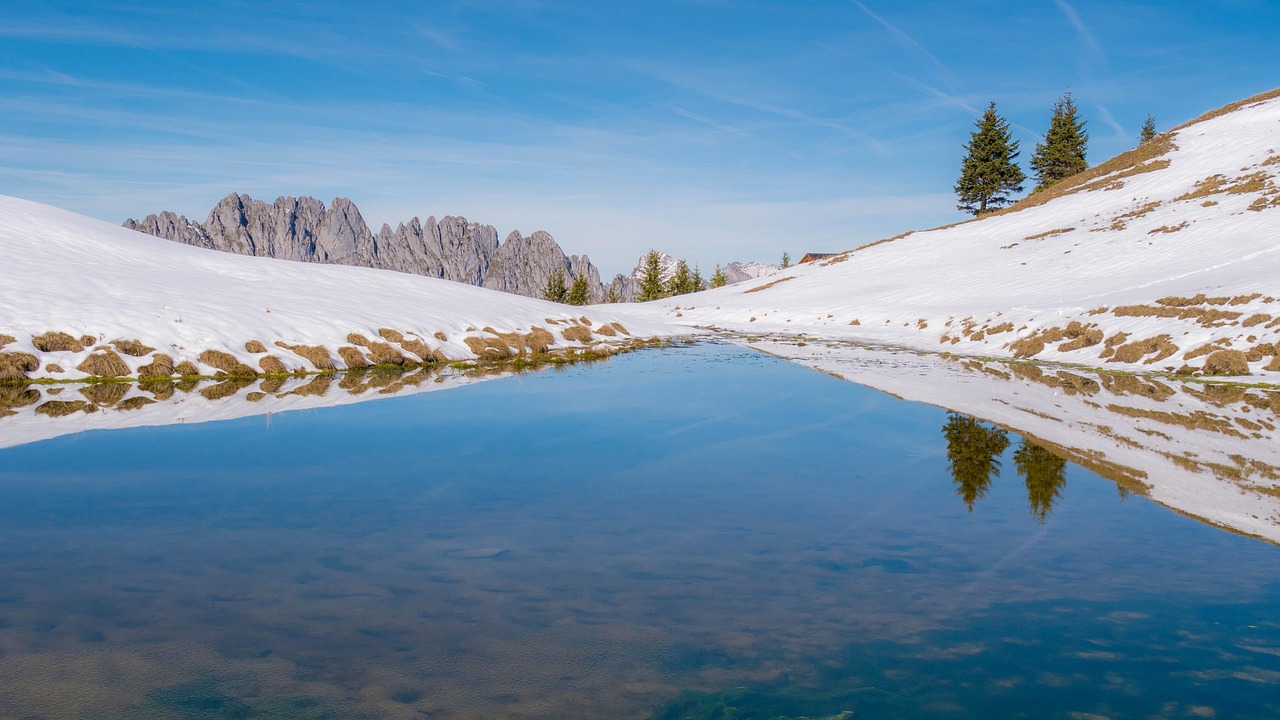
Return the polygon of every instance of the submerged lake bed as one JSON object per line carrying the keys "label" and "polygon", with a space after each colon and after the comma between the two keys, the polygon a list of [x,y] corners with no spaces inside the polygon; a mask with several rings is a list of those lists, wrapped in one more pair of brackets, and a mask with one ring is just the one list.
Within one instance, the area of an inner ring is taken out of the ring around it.
{"label": "submerged lake bed", "polygon": [[1280,714],[1280,566],[1276,546],[1184,517],[1063,458],[1059,449],[933,405],[910,402],[742,348],[706,345],[626,355],[603,363],[506,378],[440,392],[222,421],[72,434],[0,451],[0,716],[139,718],[289,717],[452,718],[490,717],[783,718],[839,716],[902,718],[1274,717]]}

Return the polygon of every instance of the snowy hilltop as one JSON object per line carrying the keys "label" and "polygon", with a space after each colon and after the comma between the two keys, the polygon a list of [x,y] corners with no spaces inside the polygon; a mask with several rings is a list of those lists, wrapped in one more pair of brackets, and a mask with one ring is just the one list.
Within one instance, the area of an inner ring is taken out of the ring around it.
{"label": "snowy hilltop", "polygon": [[774,274],[762,280],[650,304],[657,317],[676,323],[758,335],[773,333],[888,343],[946,352],[1097,365],[1126,370],[1231,375],[1280,373],[1280,90],[1215,111],[1003,211],[952,226],[908,234]]}

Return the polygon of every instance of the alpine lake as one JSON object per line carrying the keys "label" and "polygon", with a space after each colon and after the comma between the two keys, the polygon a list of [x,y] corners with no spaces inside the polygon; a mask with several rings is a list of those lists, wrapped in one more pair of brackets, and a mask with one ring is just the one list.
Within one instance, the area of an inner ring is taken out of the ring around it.
{"label": "alpine lake", "polygon": [[[95,412],[38,413],[50,389],[9,388],[13,410],[1,412],[0,517],[0,718],[626,718],[664,720],[1011,718],[1280,718],[1280,547],[1152,502],[1130,483],[1086,469],[1059,447],[933,403],[911,402],[743,347],[705,342],[422,392],[424,385],[360,382],[369,402],[353,402],[347,378],[312,385],[312,406],[269,410],[274,395],[247,385],[209,394],[165,424],[98,430],[88,420],[159,411],[187,393],[124,411],[119,398],[93,398]],[[80,392],[61,386],[59,403]]]}

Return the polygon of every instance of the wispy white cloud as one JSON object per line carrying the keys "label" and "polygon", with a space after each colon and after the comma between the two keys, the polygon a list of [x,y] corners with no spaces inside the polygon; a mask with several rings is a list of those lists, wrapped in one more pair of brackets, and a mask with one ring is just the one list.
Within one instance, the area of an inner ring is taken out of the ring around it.
{"label": "wispy white cloud", "polygon": [[1075,8],[1065,0],[1053,0],[1078,34],[1088,53],[1095,59],[1104,60],[1106,56],[1092,31],[1086,25]]}
{"label": "wispy white cloud", "polygon": [[910,35],[897,26],[875,13],[859,0],[849,0],[863,13],[890,32],[900,45],[932,67],[938,78],[942,80],[952,95],[958,94],[961,84],[958,77],[949,66],[928,50]]}

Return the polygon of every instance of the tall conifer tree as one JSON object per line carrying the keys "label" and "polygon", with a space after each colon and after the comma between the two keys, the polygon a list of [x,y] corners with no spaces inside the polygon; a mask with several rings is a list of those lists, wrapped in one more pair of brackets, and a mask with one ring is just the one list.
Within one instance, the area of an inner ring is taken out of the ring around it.
{"label": "tall conifer tree", "polygon": [[1086,157],[1088,134],[1084,127],[1086,123],[1080,116],[1069,89],[1055,105],[1049,128],[1042,143],[1038,143],[1030,163],[1037,180],[1037,185],[1033,192],[1041,191],[1064,179],[1087,169]]}
{"label": "tall conifer tree", "polygon": [[966,154],[962,164],[961,175],[954,188],[958,198],[958,209],[979,216],[1011,201],[1008,194],[1021,192],[1025,175],[1015,161],[1019,153],[1018,142],[1011,139],[1008,122],[996,113],[996,102],[992,101],[982,117],[975,122],[977,130],[972,133],[970,141],[964,147]]}
{"label": "tall conifer tree", "polygon": [[662,275],[661,256],[657,250],[651,250],[645,255],[639,280],[639,292],[637,298],[638,303],[659,299],[666,296],[666,290]]}
{"label": "tall conifer tree", "polygon": [[1150,114],[1148,114],[1140,132],[1140,142],[1146,142],[1152,139],[1157,135],[1157,131],[1154,117]]}

